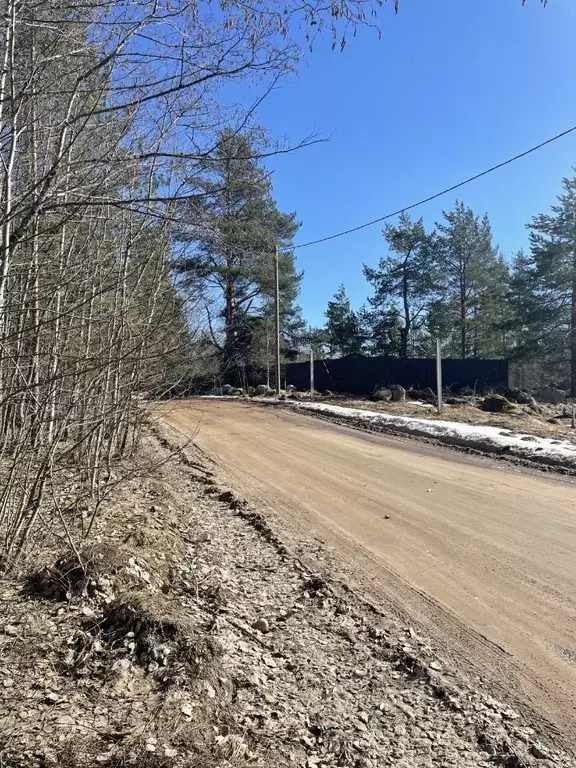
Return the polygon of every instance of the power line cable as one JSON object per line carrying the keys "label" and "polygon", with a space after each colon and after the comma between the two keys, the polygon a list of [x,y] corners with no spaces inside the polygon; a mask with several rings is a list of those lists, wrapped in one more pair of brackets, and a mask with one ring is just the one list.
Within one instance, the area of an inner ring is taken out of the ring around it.
{"label": "power line cable", "polygon": [[340,232],[311,241],[295,245],[294,249],[303,248],[338,238],[366,228],[394,217],[441,197],[495,171],[533,153],[546,146],[576,131],[576,125],[559,134],[542,142],[535,146],[465,180],[417,202],[402,208],[396,211],[362,224]]}

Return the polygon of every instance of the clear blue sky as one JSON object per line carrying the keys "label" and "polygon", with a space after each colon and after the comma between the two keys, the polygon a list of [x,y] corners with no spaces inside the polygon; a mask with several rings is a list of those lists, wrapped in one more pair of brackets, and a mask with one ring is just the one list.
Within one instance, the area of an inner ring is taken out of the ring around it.
{"label": "clear blue sky", "polygon": [[[576,124],[576,0],[550,0],[547,8],[532,0],[522,7],[520,0],[401,0],[400,13],[394,16],[391,1],[380,11],[381,40],[374,31],[362,30],[342,54],[330,50],[330,38],[321,39],[302,66],[299,78],[284,83],[263,106],[258,119],[274,135],[299,139],[314,129],[332,137],[332,141],[274,160],[274,188],[281,210],[296,210],[302,223],[296,242],[312,240],[393,211],[459,181]],[[575,134],[459,191],[457,196],[479,213],[489,215],[497,244],[507,257],[527,243],[525,225],[533,215],[549,208],[576,159]],[[297,251],[298,267],[305,270],[300,302],[309,323],[322,325],[324,306],[342,282],[356,308],[365,300],[368,290],[362,275],[362,263],[374,264],[386,251],[379,225],[341,239]],[[454,194],[414,211],[430,225],[456,200]]]}

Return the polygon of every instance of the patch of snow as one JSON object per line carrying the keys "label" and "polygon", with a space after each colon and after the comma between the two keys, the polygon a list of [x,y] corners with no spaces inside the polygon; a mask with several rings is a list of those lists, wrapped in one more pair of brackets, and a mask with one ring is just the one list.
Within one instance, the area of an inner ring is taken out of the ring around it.
{"label": "patch of snow", "polygon": [[350,408],[324,403],[285,400],[283,404],[298,410],[308,410],[327,413],[345,419],[360,421],[377,426],[392,428],[410,434],[429,437],[464,446],[472,447],[490,451],[505,452],[522,458],[535,459],[572,466],[576,466],[576,444],[570,441],[539,437],[522,433],[507,433],[498,427],[437,420],[428,420],[354,408]]}

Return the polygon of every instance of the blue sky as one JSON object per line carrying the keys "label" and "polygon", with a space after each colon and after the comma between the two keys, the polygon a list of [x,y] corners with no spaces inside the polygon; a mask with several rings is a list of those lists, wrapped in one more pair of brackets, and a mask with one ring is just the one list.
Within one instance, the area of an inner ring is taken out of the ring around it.
{"label": "blue sky", "polygon": [[[329,37],[320,40],[301,68],[299,78],[283,83],[263,105],[258,120],[275,136],[297,140],[315,130],[332,137],[331,141],[273,160],[274,190],[281,210],[296,210],[302,223],[296,242],[305,242],[358,224],[402,207],[459,181],[576,124],[576,0],[551,0],[545,10],[538,0],[528,0],[523,8],[519,0],[401,0],[399,15],[394,15],[390,1],[380,12],[381,40],[373,30],[361,30],[342,53],[331,51]],[[547,210],[576,160],[575,134],[460,190],[458,197],[480,214],[489,214],[496,242],[507,257],[527,243],[525,225],[535,213]],[[375,264],[386,251],[379,225],[330,242],[297,251],[299,268],[306,270],[300,300],[307,321],[322,325],[324,306],[342,282],[356,308],[365,300],[368,290],[362,275],[362,263]],[[455,202],[454,194],[414,211],[432,225]]]}

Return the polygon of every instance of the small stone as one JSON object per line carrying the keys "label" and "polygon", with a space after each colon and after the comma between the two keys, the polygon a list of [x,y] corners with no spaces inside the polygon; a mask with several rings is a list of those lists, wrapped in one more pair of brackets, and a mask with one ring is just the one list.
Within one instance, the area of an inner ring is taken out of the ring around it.
{"label": "small stone", "polygon": [[530,753],[537,759],[548,759],[548,753],[535,743],[530,746]]}
{"label": "small stone", "polygon": [[2,683],[4,688],[10,688],[14,686],[14,680],[10,678],[7,678],[2,681]]}
{"label": "small stone", "polygon": [[128,670],[131,666],[131,661],[127,658],[121,658],[115,662],[112,666],[113,671],[120,670]]}
{"label": "small stone", "polygon": [[59,702],[59,695],[53,692],[49,692],[46,696],[45,698],[45,702],[53,704]]}
{"label": "small stone", "polygon": [[63,714],[58,717],[56,721],[58,725],[74,725],[75,721],[73,717],[69,715],[65,714]]}
{"label": "small stone", "polygon": [[442,669],[442,665],[437,661],[432,661],[430,665],[430,667],[434,670],[438,671]]}
{"label": "small stone", "polygon": [[4,627],[4,633],[9,636],[14,637],[18,635],[18,629],[15,625],[6,624]]}
{"label": "small stone", "polygon": [[178,753],[176,749],[166,747],[164,751],[164,755],[167,757],[171,758],[176,757]]}
{"label": "small stone", "polygon": [[254,622],[252,626],[254,629],[263,633],[269,633],[269,622],[264,618],[259,618]]}
{"label": "small stone", "polygon": [[186,702],[181,705],[181,711],[184,715],[188,717],[192,717],[193,713],[193,709],[190,703]]}
{"label": "small stone", "polygon": [[148,752],[154,752],[156,751],[156,747],[155,745],[151,743],[147,743],[145,747],[145,750]]}

